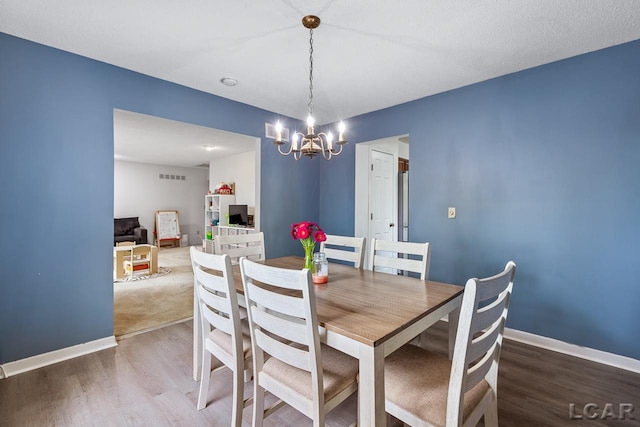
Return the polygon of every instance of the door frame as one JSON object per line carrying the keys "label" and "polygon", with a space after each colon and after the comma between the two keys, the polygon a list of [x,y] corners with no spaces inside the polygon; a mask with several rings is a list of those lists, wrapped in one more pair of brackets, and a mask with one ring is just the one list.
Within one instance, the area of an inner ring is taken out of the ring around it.
{"label": "door frame", "polygon": [[[371,151],[374,150],[384,152],[393,155],[394,168],[392,189],[393,193],[393,218],[394,224],[398,225],[398,187],[397,183],[398,175],[398,163],[400,138],[405,138],[409,135],[401,135],[382,139],[359,143],[355,146],[355,181],[354,214],[354,236],[359,237],[365,237],[367,246],[366,250],[368,254],[370,249],[369,244],[370,240],[369,219],[369,192],[370,187],[369,176],[371,161]],[[365,257],[364,268],[368,268],[368,255]],[[397,240],[397,233],[392,233],[392,238]]]}

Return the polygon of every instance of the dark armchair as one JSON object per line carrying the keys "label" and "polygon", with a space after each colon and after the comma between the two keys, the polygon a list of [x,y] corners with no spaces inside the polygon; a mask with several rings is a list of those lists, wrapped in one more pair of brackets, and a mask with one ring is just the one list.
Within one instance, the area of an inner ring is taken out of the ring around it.
{"label": "dark armchair", "polygon": [[133,241],[137,244],[147,244],[147,229],[141,226],[137,217],[131,217],[129,218],[118,218],[114,219],[114,246],[117,242],[128,241]]}

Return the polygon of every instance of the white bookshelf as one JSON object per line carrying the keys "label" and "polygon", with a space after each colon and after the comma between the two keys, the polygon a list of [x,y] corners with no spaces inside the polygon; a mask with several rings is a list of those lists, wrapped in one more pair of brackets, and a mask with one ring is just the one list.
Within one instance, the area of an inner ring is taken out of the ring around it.
{"label": "white bookshelf", "polygon": [[[235,202],[235,195],[206,194],[205,197],[205,235],[204,233],[205,244],[204,248],[206,253],[213,253],[214,249],[213,238],[220,233],[221,227],[225,227],[228,226],[228,217],[229,205],[234,204]],[[212,238],[208,239],[207,237],[210,233]]]}

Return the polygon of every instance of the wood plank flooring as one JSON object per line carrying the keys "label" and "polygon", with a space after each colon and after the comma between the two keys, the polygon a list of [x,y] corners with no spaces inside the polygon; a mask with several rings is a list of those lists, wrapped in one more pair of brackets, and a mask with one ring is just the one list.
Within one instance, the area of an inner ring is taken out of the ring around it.
{"label": "wood plank flooring", "polygon": [[[195,409],[199,384],[191,378],[192,322],[184,322],[122,340],[117,347],[15,376],[0,380],[0,426],[229,426],[231,413],[231,375],[227,370],[213,375],[209,392],[209,406],[201,411]],[[505,342],[502,356],[499,383],[499,417],[501,426],[640,426],[640,375],[514,342]],[[610,417],[604,420],[570,420],[569,403],[575,403],[575,414],[582,415],[582,407],[588,403],[598,404],[600,415],[606,403],[613,403],[614,412],[618,415],[618,404],[627,402],[636,406],[632,415],[635,419],[617,420]],[[311,421],[286,405],[265,421],[265,426],[311,426]],[[351,398],[329,414],[327,426],[347,426],[356,419],[357,399]],[[446,353],[446,324],[439,324],[430,330],[430,346],[433,351]],[[244,410],[244,426],[251,426],[251,406]],[[251,395],[251,382],[247,387],[246,394]],[[391,425],[399,425],[393,419]]]}

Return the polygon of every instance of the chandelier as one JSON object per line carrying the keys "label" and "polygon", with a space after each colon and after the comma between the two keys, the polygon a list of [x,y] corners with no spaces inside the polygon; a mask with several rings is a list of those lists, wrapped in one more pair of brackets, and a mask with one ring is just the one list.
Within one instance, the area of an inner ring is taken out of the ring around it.
{"label": "chandelier", "polygon": [[282,139],[283,130],[282,125],[279,120],[275,127],[275,140],[272,142],[277,145],[279,153],[286,156],[292,154],[297,161],[304,155],[312,158],[318,154],[322,154],[323,157],[328,160],[333,156],[339,155],[342,151],[342,146],[347,142],[344,137],[345,127],[344,123],[340,122],[338,129],[338,139],[334,143],[332,132],[326,133],[320,132],[316,134],[314,129],[315,121],[313,117],[313,30],[320,25],[320,17],[309,15],[302,18],[302,23],[304,27],[309,29],[310,38],[309,41],[309,90],[307,126],[307,130],[306,134],[296,131],[293,132],[288,150],[283,151],[283,147],[285,143]]}

